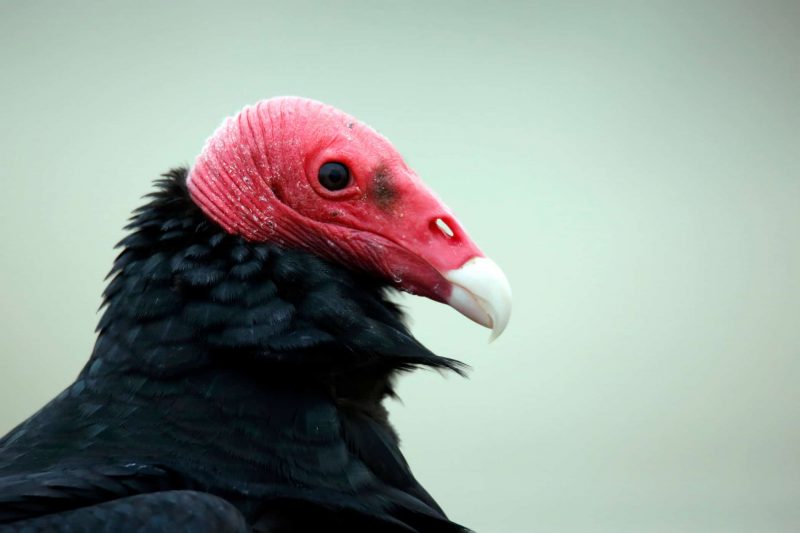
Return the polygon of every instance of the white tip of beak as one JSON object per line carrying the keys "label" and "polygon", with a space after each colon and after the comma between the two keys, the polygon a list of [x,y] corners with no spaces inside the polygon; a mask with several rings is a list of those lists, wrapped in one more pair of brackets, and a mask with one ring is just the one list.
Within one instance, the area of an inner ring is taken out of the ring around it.
{"label": "white tip of beak", "polygon": [[472,320],[484,326],[492,329],[490,342],[500,336],[509,321],[512,307],[512,297],[510,285],[505,275],[495,262],[485,257],[474,257],[459,268],[444,273],[444,278],[453,285],[448,304]]}

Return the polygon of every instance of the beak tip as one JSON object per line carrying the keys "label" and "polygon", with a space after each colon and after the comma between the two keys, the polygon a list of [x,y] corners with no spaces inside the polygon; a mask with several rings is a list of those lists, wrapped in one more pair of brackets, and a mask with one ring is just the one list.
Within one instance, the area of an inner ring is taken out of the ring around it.
{"label": "beak tip", "polygon": [[452,293],[447,303],[472,320],[484,326],[493,329],[489,339],[490,344],[504,332],[510,318],[512,299],[510,284],[501,269],[491,260],[485,257],[474,257],[459,268],[447,272],[443,275],[452,285]]}
{"label": "beak tip", "polygon": [[488,341],[489,344],[493,343],[495,340],[501,336],[505,329],[505,325],[503,325],[499,326],[493,327]]}

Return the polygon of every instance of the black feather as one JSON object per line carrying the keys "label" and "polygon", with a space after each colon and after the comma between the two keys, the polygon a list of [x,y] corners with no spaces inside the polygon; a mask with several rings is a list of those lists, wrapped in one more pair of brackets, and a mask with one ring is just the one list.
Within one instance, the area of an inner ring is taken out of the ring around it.
{"label": "black feather", "polygon": [[184,170],[174,170],[159,181],[147,204],[135,211],[110,274],[93,354],[77,380],[52,402],[0,440],[0,527],[38,531],[84,530],[217,531],[464,531],[450,520],[414,478],[401,453],[381,400],[391,395],[394,374],[420,366],[464,372],[461,363],[436,356],[414,339],[405,326],[401,311],[386,298],[387,285],[365,273],[354,272],[303,251],[247,241],[227,233],[206,218],[188,196]]}

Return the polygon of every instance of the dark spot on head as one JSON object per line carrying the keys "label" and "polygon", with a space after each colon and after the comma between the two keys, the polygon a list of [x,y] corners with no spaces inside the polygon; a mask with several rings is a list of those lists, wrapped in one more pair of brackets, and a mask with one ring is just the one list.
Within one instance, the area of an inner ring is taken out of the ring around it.
{"label": "dark spot on head", "polygon": [[329,216],[334,217],[334,218],[337,217],[341,216],[343,214],[342,211],[338,210],[332,210],[329,212]]}
{"label": "dark spot on head", "polygon": [[392,182],[392,178],[387,168],[381,165],[376,170],[373,178],[372,195],[381,208],[388,208],[396,198],[397,194]]}
{"label": "dark spot on head", "polygon": [[349,129],[352,129],[354,125],[354,122],[350,122],[347,124],[347,128]]}

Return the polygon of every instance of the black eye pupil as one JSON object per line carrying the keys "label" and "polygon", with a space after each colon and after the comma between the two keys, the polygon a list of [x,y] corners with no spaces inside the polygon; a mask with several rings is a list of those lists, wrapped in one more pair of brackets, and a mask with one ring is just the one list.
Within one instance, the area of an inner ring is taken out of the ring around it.
{"label": "black eye pupil", "polygon": [[345,188],[350,183],[350,175],[348,169],[344,164],[337,162],[328,162],[320,167],[318,177],[320,184],[328,190],[335,191]]}

